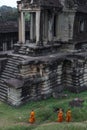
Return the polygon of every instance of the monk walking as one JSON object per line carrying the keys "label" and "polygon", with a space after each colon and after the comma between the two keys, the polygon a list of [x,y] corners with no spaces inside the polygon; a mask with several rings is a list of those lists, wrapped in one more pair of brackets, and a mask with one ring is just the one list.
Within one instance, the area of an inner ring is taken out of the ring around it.
{"label": "monk walking", "polygon": [[71,110],[69,108],[68,111],[66,113],[66,121],[69,122],[71,121]]}
{"label": "monk walking", "polygon": [[63,112],[61,108],[60,107],[58,114],[58,122],[62,122],[63,120]]}
{"label": "monk walking", "polygon": [[29,123],[34,123],[35,121],[35,112],[32,110],[30,114]]}

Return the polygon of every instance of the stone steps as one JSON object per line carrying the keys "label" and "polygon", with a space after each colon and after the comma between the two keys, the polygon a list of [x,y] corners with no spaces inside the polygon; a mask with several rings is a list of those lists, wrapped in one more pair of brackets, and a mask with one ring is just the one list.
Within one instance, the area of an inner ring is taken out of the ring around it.
{"label": "stone steps", "polygon": [[8,94],[7,93],[7,89],[2,89],[4,88],[0,87],[0,93]]}
{"label": "stone steps", "polygon": [[19,71],[18,70],[17,65],[20,64],[18,63],[24,59],[25,58],[23,58],[19,56],[12,55],[9,59],[8,57],[8,60],[6,66],[3,71],[0,77],[0,100],[7,100],[7,87],[8,89],[7,85],[4,84],[4,80],[6,80],[12,78],[16,78],[17,75]]}
{"label": "stone steps", "polygon": [[27,47],[26,46],[22,46],[19,50],[18,53],[21,54],[26,54],[26,51]]}
{"label": "stone steps", "polygon": [[14,74],[10,73],[10,74],[6,72],[3,72],[3,75],[9,78],[15,78],[16,76],[16,72],[15,74],[13,73]]}
{"label": "stone steps", "polygon": [[13,71],[13,69],[9,69],[11,68],[7,69],[6,68],[5,73],[11,74],[11,76],[14,72],[14,75],[20,71],[16,70]]}
{"label": "stone steps", "polygon": [[7,63],[6,68],[10,68],[16,70],[17,69],[16,66],[9,64],[8,65]]}
{"label": "stone steps", "polygon": [[[80,67],[78,67],[78,64],[77,66],[76,61],[74,62],[73,60],[73,66],[66,64],[68,65],[64,65],[66,66],[62,69],[66,71],[65,73],[63,70],[63,76],[64,76],[63,80],[64,84],[67,84],[65,85],[64,85],[66,89],[68,89],[70,91],[75,92],[79,92],[83,90],[86,90],[87,88],[87,63],[86,63]],[[80,64],[78,61],[79,66],[81,64],[83,64],[84,60],[80,60]],[[72,67],[75,66],[75,68]]]}
{"label": "stone steps", "polygon": [[15,72],[19,72],[17,68],[15,68],[13,69],[10,65],[9,67],[7,66],[6,65],[5,72],[9,73],[12,72],[10,73]]}

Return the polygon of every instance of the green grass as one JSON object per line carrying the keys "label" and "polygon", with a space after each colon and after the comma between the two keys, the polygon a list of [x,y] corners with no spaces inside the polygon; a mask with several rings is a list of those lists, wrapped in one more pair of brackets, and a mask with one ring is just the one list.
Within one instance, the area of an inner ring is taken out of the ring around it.
{"label": "green grass", "polygon": [[[77,130],[77,129],[81,130],[85,130],[85,129],[87,126],[86,124],[80,126],[79,124],[87,120],[87,92],[83,92],[79,94],[75,94],[67,92],[63,92],[68,94],[69,95],[65,98],[61,98],[57,99],[51,98],[46,100],[35,102],[30,102],[24,105],[17,108],[12,107],[4,103],[0,102],[0,130],[50,130]],[[59,124],[57,124],[57,112],[54,112],[54,108],[58,108],[62,107],[64,110],[64,115],[65,117],[65,113],[69,106],[69,101],[77,97],[84,99],[83,107],[78,108],[76,107],[71,108],[72,114],[72,122],[69,124],[68,124],[64,121],[63,123]],[[33,108],[34,109],[36,114],[36,121],[34,125],[29,125],[28,121],[30,112]],[[77,126],[76,123],[76,122],[78,122]]]}
{"label": "green grass", "polygon": [[87,126],[87,125],[82,126],[77,124],[73,125],[75,124],[66,124],[62,123],[64,124],[53,124],[42,126],[40,126],[33,130],[86,130]]}
{"label": "green grass", "polygon": [[30,127],[26,126],[14,126],[12,127],[13,126],[6,128],[8,127],[5,127],[0,129],[1,130],[32,130],[36,128],[35,126],[28,126]]}
{"label": "green grass", "polygon": [[87,128],[87,124],[86,123],[82,124],[78,123],[80,124],[71,124],[73,123],[68,124],[64,123],[61,124],[57,123],[59,124],[55,123],[57,124],[53,123],[55,124],[50,124],[35,126],[27,126],[29,127],[25,126],[16,126],[8,128],[4,128],[0,129],[1,130],[86,130]]}

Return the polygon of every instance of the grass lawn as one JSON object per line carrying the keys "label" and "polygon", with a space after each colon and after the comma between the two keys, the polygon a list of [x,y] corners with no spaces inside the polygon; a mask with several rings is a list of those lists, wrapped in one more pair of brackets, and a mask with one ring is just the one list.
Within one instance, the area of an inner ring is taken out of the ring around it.
{"label": "grass lawn", "polygon": [[[4,103],[0,102],[0,130],[86,130],[87,126],[87,92],[83,92],[79,94],[74,94],[66,92],[65,92],[68,96],[65,98],[61,98],[57,99],[51,98],[46,100],[35,102],[30,102],[24,105],[17,108],[15,108]],[[71,108],[72,114],[72,122],[68,123],[65,122],[65,121],[62,123],[58,123],[57,120],[57,112],[54,112],[54,108],[60,108],[60,107],[64,109],[64,116],[65,118],[65,114],[69,106],[69,101],[77,97],[84,99],[83,107],[75,107]],[[35,124],[31,125],[28,122],[28,120],[30,112],[33,108],[34,109],[36,114],[36,120]]]}

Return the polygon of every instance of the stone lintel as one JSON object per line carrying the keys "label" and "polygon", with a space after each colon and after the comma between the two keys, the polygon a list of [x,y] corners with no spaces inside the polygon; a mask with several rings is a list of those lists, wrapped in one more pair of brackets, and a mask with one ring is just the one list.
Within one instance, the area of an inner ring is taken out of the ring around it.
{"label": "stone lintel", "polygon": [[20,11],[26,12],[26,11],[30,12],[34,12],[42,10],[39,8],[29,8],[27,9],[23,9]]}
{"label": "stone lintel", "polygon": [[7,86],[8,84],[8,86],[13,88],[18,89],[22,87],[24,83],[24,81],[19,79],[12,78],[4,81]]}

